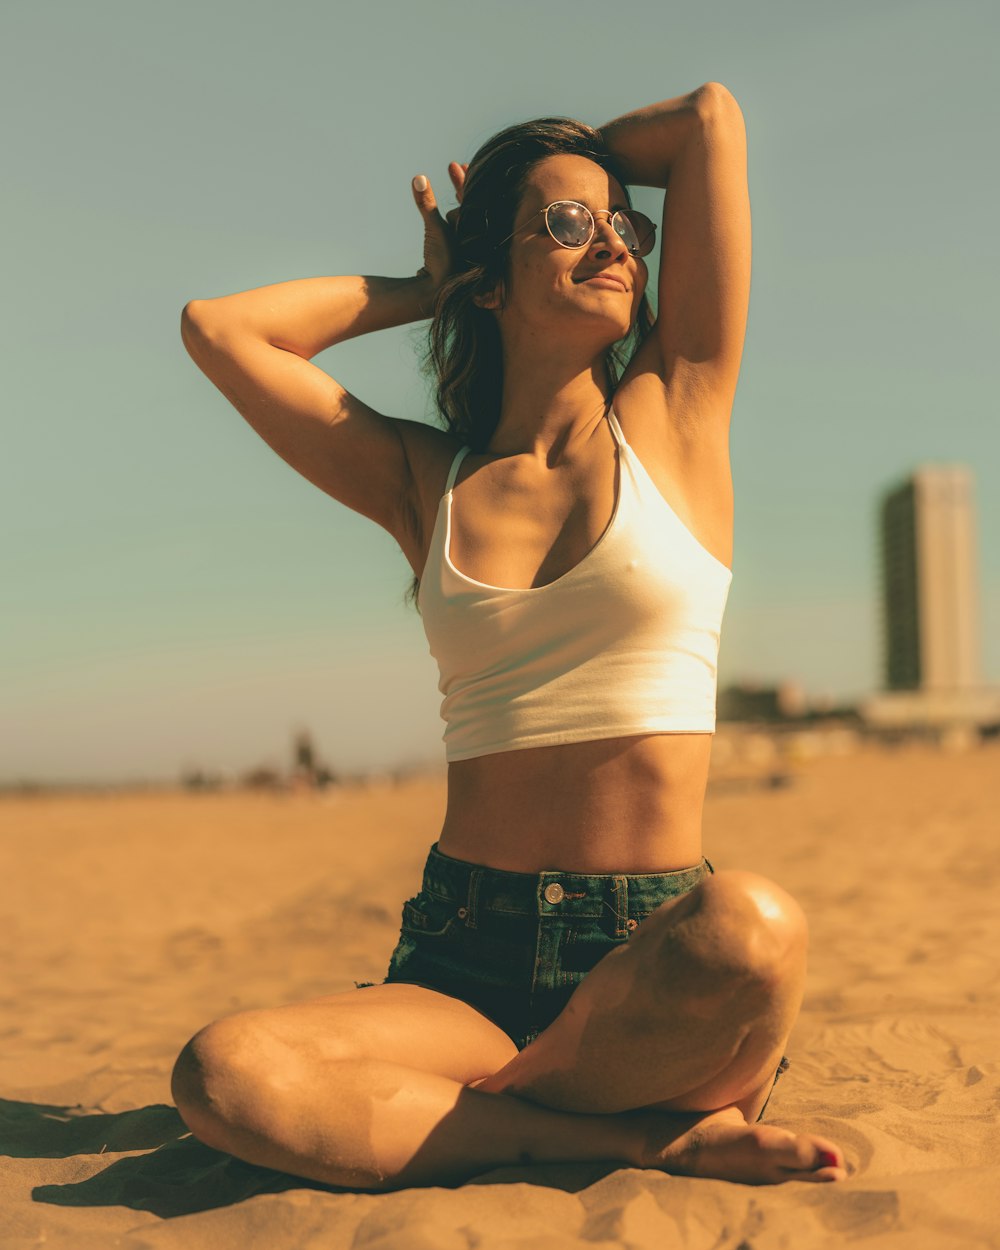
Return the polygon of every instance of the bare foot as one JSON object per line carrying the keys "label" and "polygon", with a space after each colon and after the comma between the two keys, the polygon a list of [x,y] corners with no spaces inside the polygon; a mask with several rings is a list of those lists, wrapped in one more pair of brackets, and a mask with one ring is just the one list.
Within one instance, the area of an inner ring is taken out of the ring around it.
{"label": "bare foot", "polygon": [[[706,1115],[679,1136],[670,1129],[670,1117],[660,1113],[649,1113],[646,1151],[640,1165],[674,1174],[722,1179],[752,1184],[776,1184],[791,1180],[814,1182],[830,1182],[847,1179],[847,1173],[842,1152],[831,1140],[812,1134],[798,1134],[766,1124],[748,1125],[738,1108],[730,1107]],[[661,1126],[661,1143],[657,1143],[656,1120]]]}

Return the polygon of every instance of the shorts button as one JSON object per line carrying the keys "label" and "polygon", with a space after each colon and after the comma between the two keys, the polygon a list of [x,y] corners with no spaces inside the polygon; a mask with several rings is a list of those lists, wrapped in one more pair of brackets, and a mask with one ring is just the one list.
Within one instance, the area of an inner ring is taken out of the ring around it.
{"label": "shorts button", "polygon": [[564,887],[560,883],[557,882],[548,884],[544,891],[544,896],[547,901],[552,904],[556,904],[562,901],[565,895]]}
{"label": "shorts button", "polygon": [[626,928],[630,930],[635,930],[638,926],[638,920],[630,918],[626,922]]}

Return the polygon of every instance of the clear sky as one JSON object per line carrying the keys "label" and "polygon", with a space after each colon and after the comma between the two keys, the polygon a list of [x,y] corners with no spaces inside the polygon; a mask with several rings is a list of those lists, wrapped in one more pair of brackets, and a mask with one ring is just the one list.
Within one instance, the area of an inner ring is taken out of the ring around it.
{"label": "clear sky", "polygon": [[[267,447],[186,356],[178,331],[184,303],[297,277],[349,273],[408,276],[421,265],[421,224],[408,182],[425,171],[447,209],[453,204],[446,169],[511,122],[558,113],[598,125],[623,112],[720,80],[739,100],[747,123],[754,254],[749,325],[730,438],[737,505],[733,579],[721,642],[719,681],[798,679],[810,694],[852,698],[881,684],[876,516],[879,495],[922,462],[969,463],[976,478],[985,678],[1000,680],[1000,440],[996,404],[998,124],[995,66],[1000,10],[992,0],[847,0],[690,3],[506,0],[504,4],[223,0],[50,0],[6,6],[0,23],[0,103],[5,120],[2,351],[5,413],[0,589],[4,639],[0,781],[176,777],[182,768],[230,769],[289,762],[292,731],[307,726],[331,767],[348,770],[443,760],[436,671],[416,612],[401,601],[412,572],[391,537],[298,476]],[[431,399],[416,364],[425,323],[334,346],[315,362],[381,412],[430,421]],[[636,204],[658,218],[663,193],[638,190]]]}

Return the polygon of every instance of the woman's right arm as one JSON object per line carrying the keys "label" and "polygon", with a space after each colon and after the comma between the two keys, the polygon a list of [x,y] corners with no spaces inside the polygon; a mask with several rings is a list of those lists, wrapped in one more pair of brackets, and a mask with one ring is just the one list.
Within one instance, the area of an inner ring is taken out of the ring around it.
{"label": "woman's right arm", "polygon": [[[449,269],[448,227],[438,211],[431,188],[413,194],[425,222],[425,267],[414,277],[333,276],[299,279],[217,298],[190,301],[182,311],[182,341],[197,365],[277,454],[327,494],[386,528],[410,556],[414,520],[420,515],[419,484],[412,469],[413,453],[420,457],[434,440],[447,441],[447,435],[423,423],[385,416],[354,396],[310,360],[334,344],[359,335],[425,318],[431,314],[434,296]],[[457,164],[451,177],[460,196],[464,172]]]}
{"label": "woman's right arm", "polygon": [[402,543],[411,527],[417,492],[401,426],[419,424],[388,417],[369,407],[309,360],[332,344],[365,333],[417,320],[427,315],[428,279],[343,276],[295,280],[216,299],[191,301],[183,310],[181,327],[183,343],[196,364],[273,450],[303,476],[337,500],[377,522]]}
{"label": "woman's right arm", "polygon": [[333,345],[353,337],[431,316],[434,289],[429,274],[408,278],[357,276],[312,277],[284,282],[213,299],[193,300],[185,307],[182,324],[189,323],[197,328],[208,326],[250,334],[308,361]]}

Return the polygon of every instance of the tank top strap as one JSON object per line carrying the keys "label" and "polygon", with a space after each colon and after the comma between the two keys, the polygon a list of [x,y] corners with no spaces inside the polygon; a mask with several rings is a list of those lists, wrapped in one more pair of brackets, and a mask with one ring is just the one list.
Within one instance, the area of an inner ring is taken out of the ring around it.
{"label": "tank top strap", "polygon": [[450,493],[453,487],[461,464],[466,455],[470,453],[471,448],[467,446],[463,446],[458,452],[453,460],[447,477],[445,494]]}
{"label": "tank top strap", "polygon": [[628,445],[617,418],[613,410],[609,408],[608,417],[613,436],[618,446],[623,447]]}

